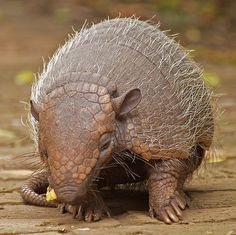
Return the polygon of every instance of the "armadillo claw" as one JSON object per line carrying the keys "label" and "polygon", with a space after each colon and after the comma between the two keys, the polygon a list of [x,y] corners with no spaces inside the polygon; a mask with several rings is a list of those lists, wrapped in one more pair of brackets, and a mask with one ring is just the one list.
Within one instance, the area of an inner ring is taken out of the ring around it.
{"label": "armadillo claw", "polygon": [[58,208],[60,212],[60,213],[64,213],[68,212],[68,213],[72,214],[73,218],[80,220],[83,220],[87,222],[93,222],[101,220],[104,216],[104,215],[108,215],[106,216],[110,217],[110,213],[103,208],[104,209],[100,208],[89,207],[91,206],[84,207],[83,205],[75,206],[70,205],[66,204],[67,205],[63,204],[64,205],[59,205]]}
{"label": "armadillo claw", "polygon": [[95,198],[91,196],[88,196],[88,200],[81,204],[82,205],[77,205],[73,206],[68,204],[60,204],[58,207],[60,213],[64,213],[68,212],[68,213],[72,214],[73,218],[80,220],[83,220],[87,222],[93,222],[101,220],[104,216],[110,217],[110,213],[102,198],[99,194],[96,194]]}
{"label": "armadillo claw", "polygon": [[182,220],[183,214],[183,210],[188,206],[189,200],[187,196],[182,192],[181,194],[177,192],[175,192],[173,196],[170,197],[169,202],[170,203],[165,203],[165,205],[162,205],[159,201],[158,203],[154,205],[150,205],[150,207],[149,212],[151,217],[154,218],[155,217],[164,222],[167,224],[171,224],[173,222],[180,222],[178,221]]}

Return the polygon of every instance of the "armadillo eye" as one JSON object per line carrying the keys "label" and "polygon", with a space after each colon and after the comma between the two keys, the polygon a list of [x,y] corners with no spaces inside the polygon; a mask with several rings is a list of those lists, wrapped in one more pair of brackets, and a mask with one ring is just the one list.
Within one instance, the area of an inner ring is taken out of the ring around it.
{"label": "armadillo eye", "polygon": [[100,151],[104,151],[105,150],[110,146],[111,142],[111,133],[105,133],[105,135],[104,133],[100,139],[99,147]]}
{"label": "armadillo eye", "polygon": [[110,143],[110,142],[111,141],[107,142],[100,147],[100,151],[103,151],[109,147]]}

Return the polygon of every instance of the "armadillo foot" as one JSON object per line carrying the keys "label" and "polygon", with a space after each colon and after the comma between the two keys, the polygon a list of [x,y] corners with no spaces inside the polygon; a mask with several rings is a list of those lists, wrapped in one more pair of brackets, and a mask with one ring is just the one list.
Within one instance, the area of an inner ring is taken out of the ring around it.
{"label": "armadillo foot", "polygon": [[153,218],[155,217],[164,222],[168,224],[170,224],[173,222],[178,222],[182,219],[183,215],[183,210],[189,205],[189,201],[188,197],[183,193],[185,192],[180,193],[176,191],[168,198],[170,199],[165,199],[164,201],[160,201],[160,196],[158,200],[152,199],[150,201],[150,205],[149,203],[150,208],[149,212],[151,217]]}
{"label": "armadillo foot", "polygon": [[105,204],[100,194],[98,193],[93,193],[92,195],[88,195],[86,199],[79,205],[60,204],[58,207],[60,213],[64,213],[68,212],[72,214],[74,219],[83,220],[87,222],[93,222],[101,220],[104,216],[112,217],[110,215],[110,214],[109,210]]}
{"label": "armadillo foot", "polygon": [[183,215],[183,210],[189,205],[190,201],[186,194],[183,191],[183,186],[185,181],[188,176],[195,168],[189,168],[187,164],[186,165],[183,159],[182,163],[181,161],[174,159],[169,160],[154,162],[154,167],[149,169],[148,190],[149,188],[149,203],[150,213],[151,217],[155,217],[168,224],[170,224],[173,222],[178,222],[182,219]]}

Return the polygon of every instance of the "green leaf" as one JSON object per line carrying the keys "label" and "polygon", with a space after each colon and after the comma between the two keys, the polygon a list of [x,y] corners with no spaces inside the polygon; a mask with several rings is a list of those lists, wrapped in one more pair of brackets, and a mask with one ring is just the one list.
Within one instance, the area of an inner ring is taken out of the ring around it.
{"label": "green leaf", "polygon": [[15,83],[18,85],[24,85],[31,84],[33,82],[34,78],[34,73],[30,70],[22,70],[18,72],[15,77]]}
{"label": "green leaf", "polygon": [[213,87],[217,87],[220,83],[220,79],[218,75],[214,73],[204,72],[203,75],[203,79],[209,86]]}

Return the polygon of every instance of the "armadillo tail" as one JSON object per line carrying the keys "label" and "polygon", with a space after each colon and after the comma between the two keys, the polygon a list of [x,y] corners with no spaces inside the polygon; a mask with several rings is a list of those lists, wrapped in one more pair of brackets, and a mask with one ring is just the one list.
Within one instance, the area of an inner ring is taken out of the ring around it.
{"label": "armadillo tail", "polygon": [[40,171],[42,172],[39,172],[32,174],[30,178],[21,186],[20,191],[21,196],[26,203],[39,206],[52,207],[57,207],[57,205],[56,204],[52,202],[46,201],[46,198],[43,194],[42,196],[43,191],[45,193],[49,184],[48,182],[47,175],[45,171]]}

